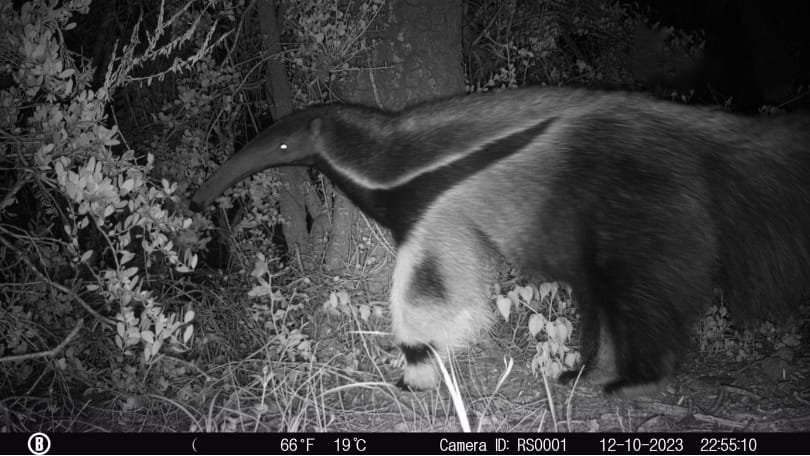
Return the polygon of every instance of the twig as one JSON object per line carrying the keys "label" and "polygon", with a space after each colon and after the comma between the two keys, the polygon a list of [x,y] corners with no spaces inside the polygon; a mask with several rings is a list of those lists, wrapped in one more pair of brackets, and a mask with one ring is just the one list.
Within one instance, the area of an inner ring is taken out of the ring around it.
{"label": "twig", "polygon": [[801,397],[797,391],[794,391],[793,394],[793,398],[801,403],[805,405],[810,405],[810,401]]}
{"label": "twig", "polygon": [[367,58],[369,66],[368,73],[369,77],[369,81],[371,85],[372,89],[372,93],[377,106],[380,109],[384,108],[376,83],[371,66],[371,57],[370,54]]}
{"label": "twig", "polygon": [[382,247],[392,256],[396,256],[396,252],[395,249],[385,237],[380,228],[377,224],[368,219],[368,217],[361,213],[361,216],[365,224],[367,229],[375,238]]}
{"label": "twig", "polygon": [[664,415],[670,417],[679,418],[683,418],[688,416],[692,413],[690,408],[676,405],[672,405],[663,403],[655,402],[645,404],[645,407],[652,411],[653,411],[660,415]]}
{"label": "twig", "polygon": [[49,350],[32,353],[2,357],[0,357],[0,363],[7,362],[19,361],[41,357],[50,357],[55,355],[64,349],[67,344],[76,336],[83,325],[83,318],[78,320],[78,323],[70,333],[59,345],[54,348]]}
{"label": "twig", "polygon": [[748,397],[758,401],[762,399],[762,396],[754,392],[744,388],[732,385],[724,384],[720,386],[727,392]]}
{"label": "twig", "polygon": [[718,412],[721,408],[725,399],[726,395],[726,391],[721,385],[717,385],[717,396],[715,400],[710,407],[704,410],[704,412],[711,414]]}
{"label": "twig", "polygon": [[73,290],[66,287],[51,280],[43,273],[17,248],[11,244],[2,236],[0,236],[0,241],[8,248],[17,254],[18,257],[37,275],[43,280],[58,290],[70,296],[83,307],[84,307],[87,312],[104,324],[111,327],[115,326],[116,322],[100,314],[93,308]]}
{"label": "twig", "polygon": [[510,357],[508,359],[504,357],[505,370],[501,375],[495,387],[493,392],[489,396],[486,403],[477,426],[476,432],[481,432],[482,423],[486,415],[489,411],[492,401],[502,385],[511,372],[514,364],[514,360]]}
{"label": "twig", "polygon": [[12,201],[21,188],[31,180],[29,179],[19,179],[11,189],[7,193],[0,202],[0,209],[4,208],[10,205]]}
{"label": "twig", "polygon": [[545,374],[542,374],[543,384],[545,388],[546,395],[548,402],[548,407],[551,414],[554,428],[554,432],[558,432],[558,423],[556,415],[554,402],[553,397],[551,393],[547,378]]}
{"label": "twig", "polygon": [[183,359],[172,356],[166,355],[161,355],[161,357],[165,359],[174,361],[181,364],[185,365],[191,369],[195,370],[202,376],[203,376],[206,382],[210,382],[214,380],[214,378],[202,370],[200,367],[193,363]]}
{"label": "twig", "polygon": [[585,365],[583,364],[580,368],[576,378],[569,393],[568,398],[566,402],[566,421],[568,432],[572,432],[571,427],[571,420],[572,400],[574,392],[583,373]]}
{"label": "twig", "polygon": [[703,414],[693,414],[694,418],[698,420],[712,423],[734,428],[744,428],[746,424],[739,421],[722,418],[711,415]]}

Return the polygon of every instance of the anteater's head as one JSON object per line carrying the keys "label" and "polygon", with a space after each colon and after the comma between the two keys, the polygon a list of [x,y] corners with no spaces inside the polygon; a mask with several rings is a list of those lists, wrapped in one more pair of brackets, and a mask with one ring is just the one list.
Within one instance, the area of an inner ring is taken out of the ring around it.
{"label": "anteater's head", "polygon": [[200,210],[204,208],[231,186],[257,172],[273,167],[289,165],[298,165],[311,166],[322,149],[322,137],[326,108],[312,108],[284,118],[258,135],[225,163],[203,184],[193,196],[191,206],[193,210]]}

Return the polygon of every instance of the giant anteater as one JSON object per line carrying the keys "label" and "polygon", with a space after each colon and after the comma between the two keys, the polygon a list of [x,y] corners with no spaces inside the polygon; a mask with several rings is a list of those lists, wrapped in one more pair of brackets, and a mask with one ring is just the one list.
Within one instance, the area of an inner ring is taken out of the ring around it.
{"label": "giant anteater", "polygon": [[656,101],[641,95],[544,88],[460,97],[421,105],[395,113],[341,103],[308,109],[282,119],[259,135],[219,169],[192,198],[198,207],[207,205],[232,184],[264,168],[285,165],[308,165],[321,170],[362,210],[391,231],[399,247],[391,294],[392,331],[408,362],[400,383],[417,390],[432,387],[439,379],[428,346],[440,352],[471,342],[491,319],[488,286],[493,281],[494,259],[503,258],[529,273],[570,283],[582,317],[581,348],[586,371],[610,393],[636,393],[669,377],[682,353],[690,326],[712,295],[713,283],[722,286],[734,315],[746,317],[780,316],[803,299],[810,284],[810,121],[805,117],[745,118],[712,110]]}

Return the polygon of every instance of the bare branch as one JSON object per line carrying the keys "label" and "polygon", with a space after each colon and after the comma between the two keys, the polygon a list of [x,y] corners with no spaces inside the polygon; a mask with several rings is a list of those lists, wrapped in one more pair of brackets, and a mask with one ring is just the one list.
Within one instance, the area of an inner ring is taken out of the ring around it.
{"label": "bare branch", "polygon": [[54,348],[49,350],[32,353],[2,357],[0,357],[0,363],[27,360],[42,357],[53,357],[64,349],[77,335],[83,324],[84,320],[82,317],[74,328],[62,342]]}
{"label": "bare branch", "polygon": [[26,183],[31,181],[27,179],[19,179],[14,185],[7,193],[0,202],[0,210],[12,204],[14,198],[19,191]]}
{"label": "bare branch", "polygon": [[[16,253],[19,258],[37,275],[43,280],[58,290],[70,296],[83,307],[90,314],[104,324],[110,326],[115,326],[116,322],[100,314],[94,309],[73,290],[55,282],[50,279],[35,266],[21,251],[11,244],[2,236],[0,236],[0,242],[4,244],[9,249]],[[7,234],[11,234],[4,230]]]}

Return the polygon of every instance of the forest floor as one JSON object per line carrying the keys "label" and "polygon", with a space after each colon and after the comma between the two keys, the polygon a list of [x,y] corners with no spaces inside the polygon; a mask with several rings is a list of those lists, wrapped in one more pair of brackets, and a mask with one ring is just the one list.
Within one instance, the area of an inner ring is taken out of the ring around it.
{"label": "forest floor", "polygon": [[[371,314],[326,306],[335,289],[352,289],[345,283],[326,285],[297,281],[297,288],[286,293],[286,311],[245,298],[245,285],[229,281],[242,297],[221,293],[214,301],[201,300],[196,309],[194,347],[187,353],[163,356],[140,371],[127,371],[129,382],[114,379],[123,374],[98,374],[69,390],[53,389],[46,395],[3,399],[6,431],[38,430],[70,432],[99,431],[138,432],[462,432],[460,413],[465,415],[473,432],[702,432],[731,431],[762,432],[810,431],[810,325],[804,323],[801,346],[776,350],[760,349],[757,355],[735,360],[727,354],[705,354],[692,349],[678,370],[678,375],[660,392],[636,399],[610,398],[585,381],[566,386],[533,373],[531,367],[535,341],[521,325],[499,319],[486,339],[454,357],[452,364],[465,409],[455,409],[445,384],[426,392],[405,392],[394,386],[402,371],[402,357],[389,336],[390,322],[384,297],[354,294],[352,309],[367,305]],[[112,354],[108,364],[116,366]]]}
{"label": "forest floor", "polygon": [[[736,361],[723,355],[701,356],[692,352],[683,363],[676,378],[657,393],[634,399],[609,398],[604,395],[599,387],[582,382],[575,386],[559,384],[552,379],[546,383],[531,372],[526,348],[505,346],[502,342],[506,338],[496,336],[457,356],[454,364],[471,429],[484,432],[767,432],[810,432],[810,353],[791,354],[791,359],[777,353],[755,360]],[[353,432],[360,430],[445,432],[462,431],[444,384],[437,390],[425,392],[409,392],[392,389],[380,397],[368,392],[354,403],[381,404],[376,410],[354,416],[348,429],[332,429]],[[514,359],[513,367],[498,389],[498,383],[505,370],[505,359]],[[394,382],[399,374],[398,368],[383,370],[385,377]],[[391,402],[383,406],[386,396]]]}

